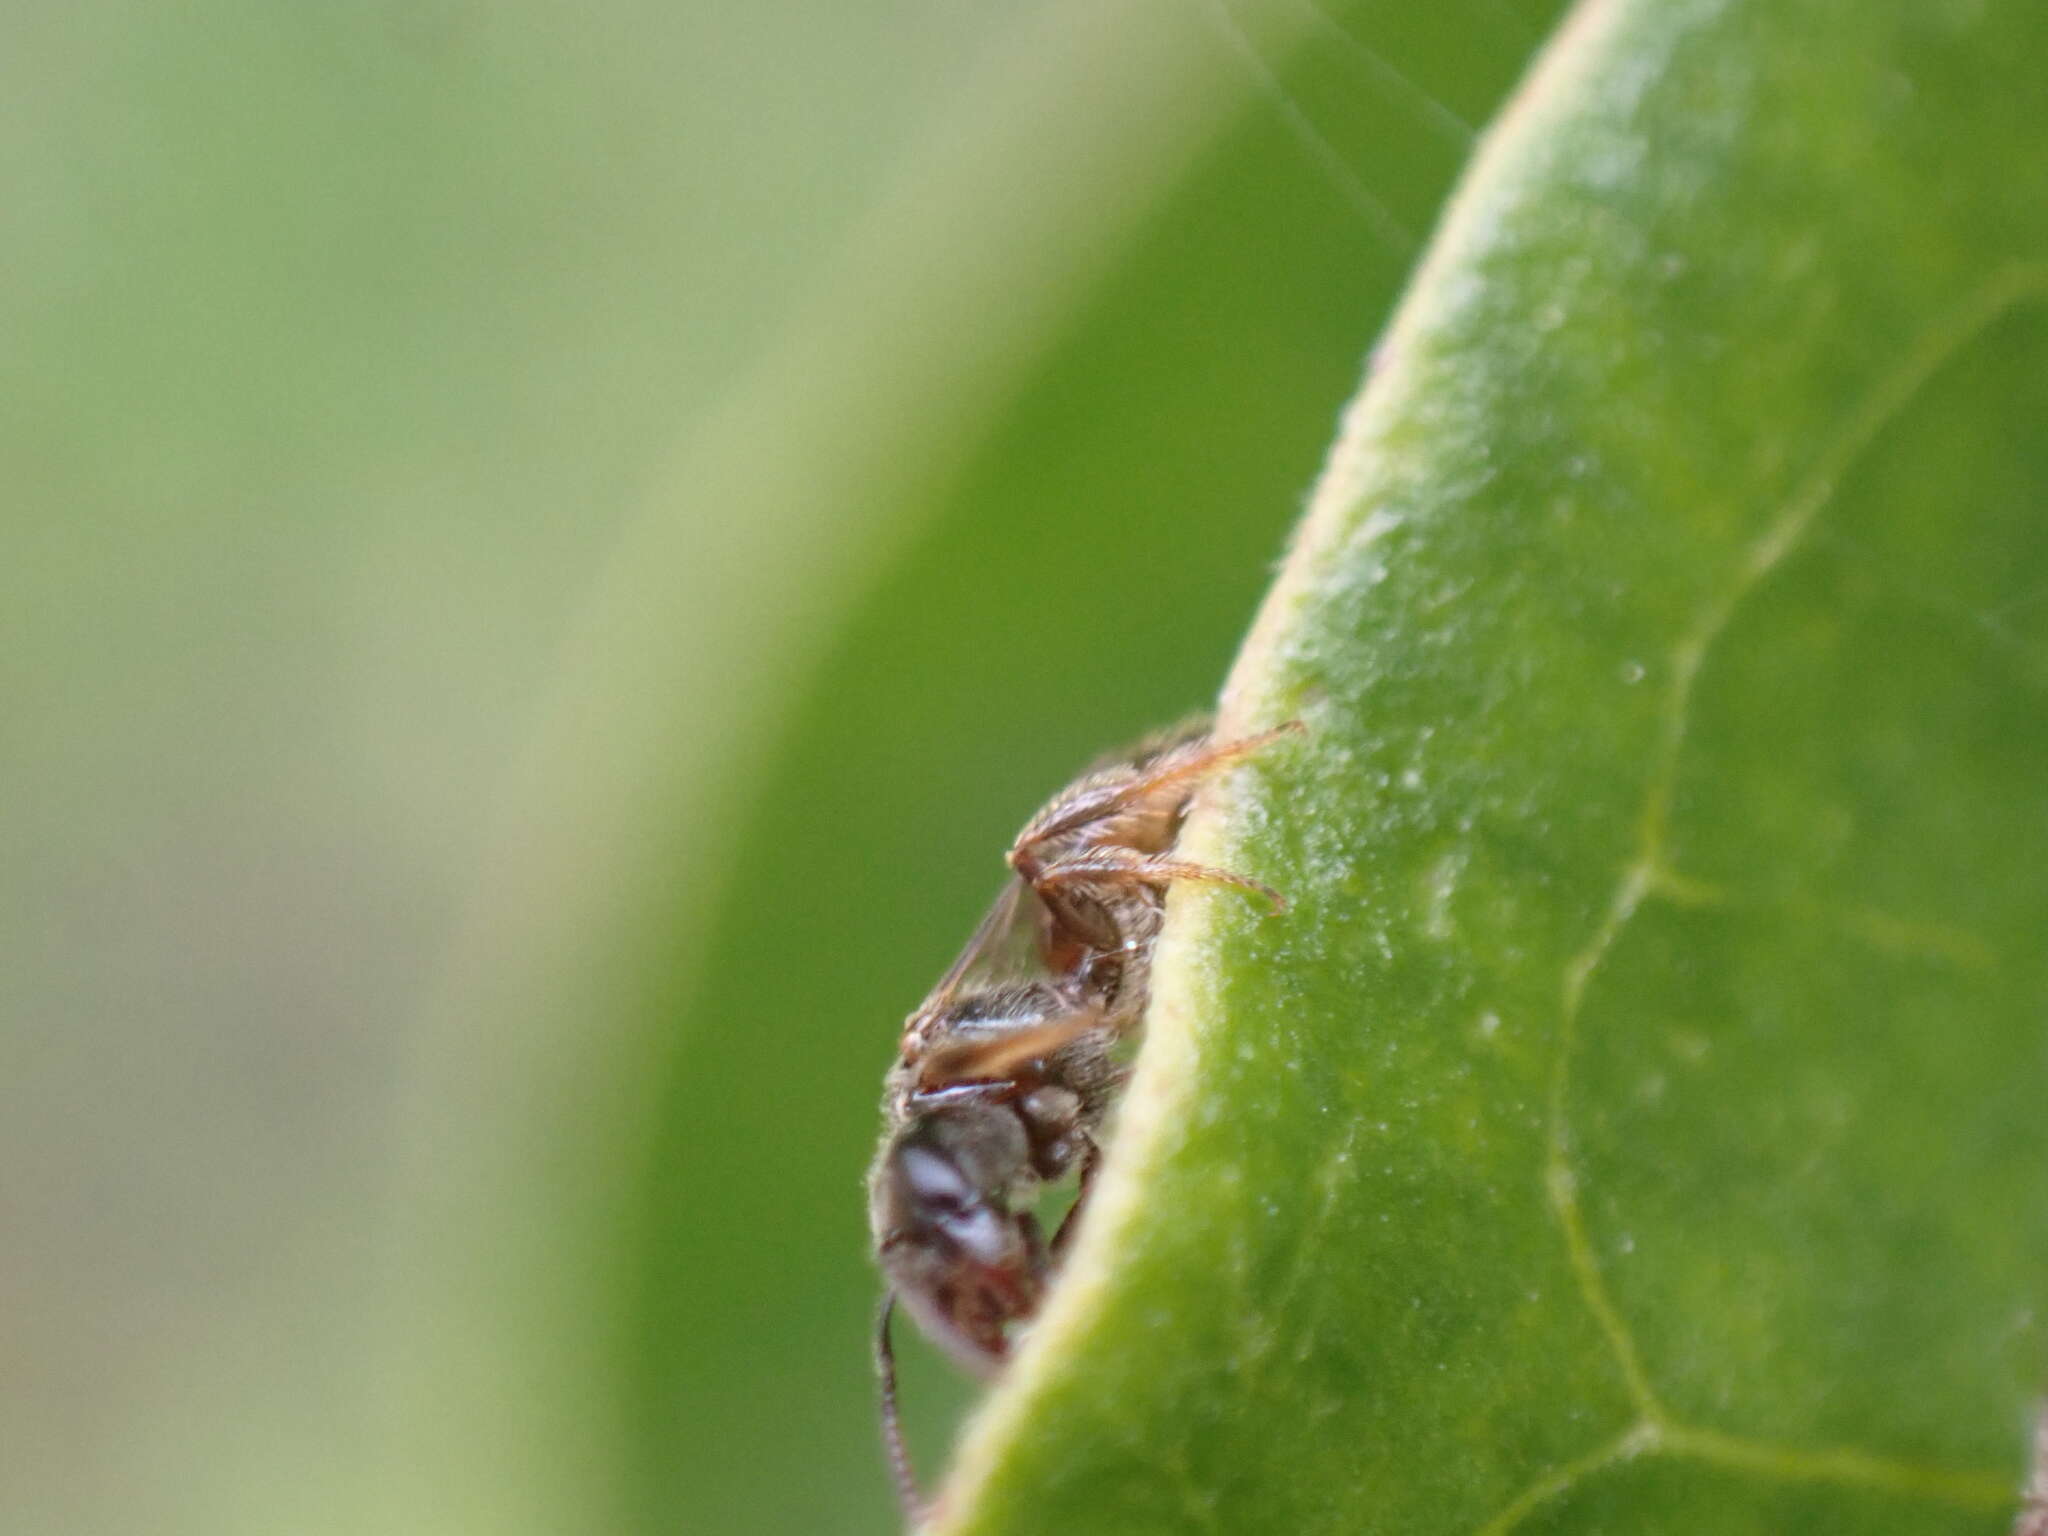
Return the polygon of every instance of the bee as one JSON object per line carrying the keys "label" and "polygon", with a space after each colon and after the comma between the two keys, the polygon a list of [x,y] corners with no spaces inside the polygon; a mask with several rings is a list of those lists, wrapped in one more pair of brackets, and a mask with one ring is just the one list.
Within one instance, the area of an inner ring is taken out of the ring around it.
{"label": "bee", "polygon": [[[915,1524],[921,1505],[898,1423],[890,1326],[897,1301],[961,1365],[986,1378],[1008,1358],[1012,1329],[1035,1316],[1084,1208],[1100,1157],[1098,1135],[1127,1071],[1114,1053],[1142,1017],[1166,890],[1180,880],[1233,887],[1285,908],[1277,891],[1236,873],[1172,857],[1197,783],[1297,728],[1297,722],[1233,742],[1214,743],[1204,722],[1190,722],[1099,765],[1068,786],[1027,822],[1006,855],[1012,877],[955,962],[907,1021],[883,1092],[884,1136],[868,1180],[871,1235],[886,1287],[875,1338],[885,1445],[904,1510]],[[1077,1173],[1077,1199],[1050,1240],[1028,1206],[1040,1189]]]}

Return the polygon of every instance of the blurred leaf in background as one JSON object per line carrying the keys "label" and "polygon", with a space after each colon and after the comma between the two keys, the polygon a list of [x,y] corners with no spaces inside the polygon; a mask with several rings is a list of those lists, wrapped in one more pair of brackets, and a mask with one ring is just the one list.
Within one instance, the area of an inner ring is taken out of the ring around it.
{"label": "blurred leaf in background", "polygon": [[[1467,146],[1548,25],[1548,7],[1475,0],[1416,13],[1302,0],[1112,5],[265,7],[215,0],[171,12],[111,1],[11,15],[4,78],[0,410],[12,494],[0,530],[0,1007],[3,1011],[0,1525],[19,1530],[888,1529],[863,1357],[869,1295],[858,1187],[892,1030],[984,900],[1001,838],[1081,758],[1210,698],[1370,339]],[[958,1388],[924,1368],[910,1382],[920,1443],[936,1447]]]}
{"label": "blurred leaf in background", "polygon": [[485,845],[485,820],[593,574],[678,431],[780,327],[791,296],[1000,29],[950,8],[618,7],[590,19],[535,6],[136,7],[15,8],[4,55],[0,436],[10,470],[0,567],[4,1091],[0,1159],[6,1242],[0,1524],[11,1529],[304,1529],[365,1484],[361,1455],[380,1387],[359,1360],[393,1182],[395,1106],[422,1003]]}

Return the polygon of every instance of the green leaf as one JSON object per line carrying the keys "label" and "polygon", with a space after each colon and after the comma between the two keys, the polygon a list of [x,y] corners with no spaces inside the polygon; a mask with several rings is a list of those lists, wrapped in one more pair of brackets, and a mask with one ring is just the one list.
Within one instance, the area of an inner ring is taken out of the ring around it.
{"label": "green leaf", "polygon": [[2048,150],[2037,121],[2048,34],[2034,3],[1614,0],[1577,10],[1482,149],[1349,419],[1288,564],[1229,683],[1226,731],[1302,717],[1309,737],[1238,773],[1189,828],[1189,849],[1289,892],[1282,918],[1215,892],[1177,893],[1145,1048],[1084,1239],[1036,1336],[968,1434],[937,1528],[950,1533],[2004,1530],[2024,1478],[2048,1284],[2048,548],[2040,381],[2048,364]]}

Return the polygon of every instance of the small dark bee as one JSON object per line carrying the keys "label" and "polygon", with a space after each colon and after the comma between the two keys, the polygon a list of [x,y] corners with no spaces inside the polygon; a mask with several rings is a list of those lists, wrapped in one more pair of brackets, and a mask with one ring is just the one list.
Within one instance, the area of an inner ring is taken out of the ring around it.
{"label": "small dark bee", "polygon": [[[1176,880],[1227,884],[1284,906],[1279,894],[1247,877],[1170,856],[1199,780],[1300,727],[1295,723],[1235,742],[1216,744],[1196,722],[1155,738],[1083,775],[1032,817],[1007,853],[1013,877],[939,985],[905,1023],[898,1057],[884,1084],[885,1136],[869,1176],[870,1230],[887,1289],[875,1335],[885,1442],[905,1512],[916,1522],[920,1503],[897,1420],[890,1321],[898,1299],[931,1337],[970,1371],[991,1375],[1008,1355],[1011,1328],[1034,1317],[1086,1201],[1099,1155],[1097,1135],[1126,1073],[1114,1050],[1142,1017],[1165,891]],[[1081,1194],[1050,1241],[1027,1205],[1041,1188],[1078,1171]]]}

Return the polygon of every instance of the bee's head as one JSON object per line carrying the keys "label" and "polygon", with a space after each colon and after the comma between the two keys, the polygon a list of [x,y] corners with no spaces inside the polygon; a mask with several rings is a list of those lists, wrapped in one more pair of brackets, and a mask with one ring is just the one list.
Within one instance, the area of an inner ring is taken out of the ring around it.
{"label": "bee's head", "polygon": [[1012,1189],[1030,1177],[1030,1150],[1023,1122],[1008,1107],[983,1101],[946,1106],[909,1119],[885,1144],[870,1179],[870,1216],[876,1251],[887,1282],[924,1330],[966,1366],[986,1374],[1006,1355],[1008,1325],[1035,1313],[1047,1279],[1048,1259],[1035,1219],[1010,1207]]}

